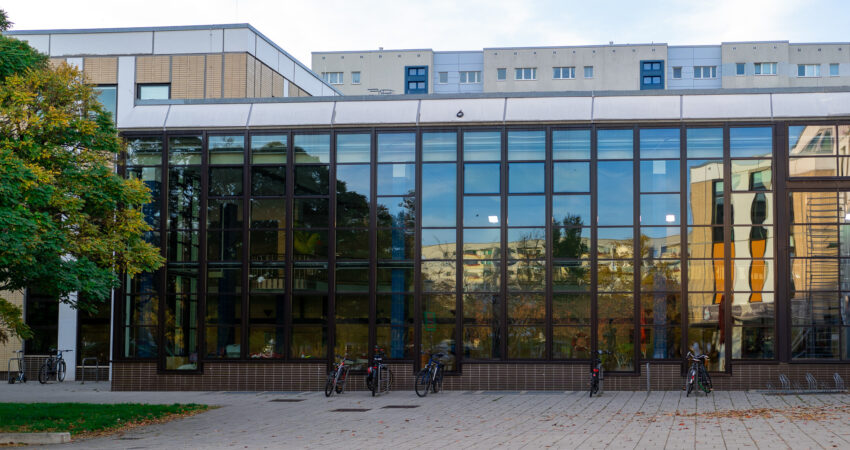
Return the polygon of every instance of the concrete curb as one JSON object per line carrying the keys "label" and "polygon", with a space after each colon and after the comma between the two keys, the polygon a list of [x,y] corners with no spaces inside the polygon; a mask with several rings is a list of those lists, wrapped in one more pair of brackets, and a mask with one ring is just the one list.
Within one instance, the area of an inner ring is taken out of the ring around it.
{"label": "concrete curb", "polygon": [[49,444],[58,444],[71,442],[71,437],[69,432],[46,432],[42,433],[0,433],[0,444],[34,444],[38,445]]}

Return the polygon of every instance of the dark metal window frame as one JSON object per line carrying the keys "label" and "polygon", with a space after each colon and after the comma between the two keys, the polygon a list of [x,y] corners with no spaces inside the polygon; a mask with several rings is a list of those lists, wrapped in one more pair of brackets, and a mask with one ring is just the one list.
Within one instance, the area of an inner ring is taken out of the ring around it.
{"label": "dark metal window frame", "polygon": [[[804,363],[834,363],[838,360],[790,360],[790,305],[787,300],[789,267],[788,250],[787,246],[778,243],[788,236],[790,225],[784,200],[790,192],[805,190],[850,190],[850,179],[844,178],[789,178],[787,167],[789,159],[787,148],[787,134],[789,125],[848,125],[847,121],[833,120],[783,122],[779,121],[743,122],[703,122],[688,124],[672,123],[634,124],[624,127],[634,130],[634,165],[636,187],[634,195],[635,213],[639,210],[639,183],[639,130],[643,128],[680,128],[680,190],[682,219],[679,224],[682,234],[682,324],[683,348],[687,348],[687,295],[688,291],[687,221],[685,216],[687,212],[686,177],[687,146],[686,131],[691,128],[722,128],[724,137],[724,179],[731,180],[731,159],[729,153],[729,127],[745,127],[768,126],[773,128],[773,155],[772,162],[774,186],[773,190],[775,207],[774,211],[775,223],[774,255],[775,305],[776,311],[774,333],[776,338],[775,355],[774,359],[764,360],[731,359],[731,347],[726,348],[726,373],[731,374],[735,365],[750,364],[775,364],[779,362]],[[508,167],[506,141],[508,131],[535,130],[545,129],[547,137],[545,169],[546,173],[545,196],[547,197],[546,216],[550,217],[552,208],[553,182],[552,132],[556,130],[589,129],[591,134],[591,152],[590,195],[592,199],[598,198],[596,190],[596,146],[596,132],[603,129],[624,128],[623,126],[586,124],[556,124],[543,126],[457,127],[430,127],[386,128],[372,127],[337,129],[264,129],[255,132],[266,134],[287,134],[287,190],[286,194],[287,214],[287,254],[286,263],[287,277],[285,326],[287,327],[285,347],[287,354],[286,358],[269,360],[244,358],[247,336],[243,336],[243,358],[238,360],[225,360],[229,362],[280,363],[303,362],[312,362],[328,364],[333,357],[332,353],[334,338],[334,299],[335,291],[333,277],[329,271],[329,292],[320,294],[328,296],[328,316],[327,320],[328,350],[328,360],[294,358],[290,355],[291,347],[289,342],[292,324],[291,310],[293,261],[292,254],[292,235],[291,230],[294,179],[293,174],[294,167],[293,144],[292,133],[305,134],[329,134],[331,138],[331,154],[329,167],[335,178],[336,159],[335,154],[335,135],[350,132],[361,133],[366,132],[372,134],[372,165],[376,165],[376,137],[378,132],[414,132],[417,136],[416,160],[415,167],[417,192],[421,192],[422,153],[421,146],[423,132],[455,132],[457,136],[457,153],[462,156],[463,131],[499,130],[502,134],[502,155],[503,187],[500,195],[503,200],[502,210],[507,209],[507,173]],[[246,163],[244,167],[243,186],[249,192],[242,197],[245,202],[250,202],[250,168],[254,166],[250,161],[250,136],[255,131],[241,129],[230,133],[198,130],[161,132],[127,132],[126,135],[136,137],[153,136],[163,138],[163,149],[162,164],[163,184],[162,195],[166,196],[168,191],[168,145],[167,138],[174,135],[201,134],[205,143],[207,134],[242,134],[246,135],[245,150]],[[551,225],[547,219],[546,232],[547,245],[546,268],[547,287],[545,291],[547,314],[546,330],[547,336],[546,352],[547,360],[510,360],[505,357],[496,362],[503,363],[538,363],[544,361],[552,363],[579,364],[586,364],[587,360],[552,360],[552,334],[553,326],[551,318],[552,298],[551,274],[553,262],[551,240]],[[421,327],[421,248],[421,195],[417,195],[415,200],[417,211],[417,224],[415,229],[414,288],[414,348],[417,353],[421,347],[422,332]],[[120,351],[123,347],[123,339],[124,289],[116,290],[115,319],[112,332],[114,341],[113,358],[123,361],[151,361],[154,359],[123,358]],[[455,228],[457,240],[455,261],[457,273],[462,271],[462,254],[463,174],[460,168],[463,163],[462,157],[458,157],[455,162],[457,169],[457,222]],[[482,361],[463,360],[461,346],[463,341],[462,328],[463,319],[461,279],[458,275],[455,296],[457,304],[455,334],[456,345],[458,349],[458,372],[463,364],[490,363],[495,362],[490,360]],[[732,184],[728,182],[724,184],[724,229],[726,249],[724,259],[730,260],[731,217],[729,213]],[[725,302],[726,317],[728,322],[725,326],[726,345],[731,346],[731,287],[728,280],[731,280],[732,265],[728,263],[725,265],[726,275],[726,298],[730,300]],[[591,278],[591,311],[592,349],[597,348],[595,324],[597,320],[596,304],[595,300],[597,293],[595,272],[592,272]],[[205,236],[207,231],[202,228],[200,241],[201,249],[199,257],[200,277],[206,277]],[[335,233],[329,222],[329,246],[328,265],[329,269],[335,266]],[[591,242],[590,263],[595,266],[597,260],[596,251],[597,226],[590,225]],[[206,286],[202,281],[199,296],[202,303],[199,307],[199,319],[204,317]],[[635,371],[623,373],[631,376],[640,372],[640,364],[646,360],[639,358],[639,346],[635,345]],[[160,236],[167,225],[167,202],[163,201],[162,206]],[[160,288],[160,295],[164,296],[164,282],[165,270],[161,269],[157,275],[157,281]],[[329,195],[334,201],[330,201],[329,221],[335,218],[335,194],[332,189]],[[242,261],[243,277],[247,275],[250,265],[249,257],[245,256]],[[205,348],[204,334],[199,327],[199,351]],[[158,346],[160,354],[156,360],[162,360],[163,356],[162,338],[160,330]],[[377,224],[373,221],[370,225],[370,240],[375,238]],[[679,360],[651,360],[655,363],[680,364]],[[507,224],[500,225],[503,244],[506,240]],[[203,358],[199,358],[198,372],[178,371],[183,374],[202,372]],[[636,220],[633,227],[636,242],[638,238],[640,224]],[[639,278],[635,282],[636,308],[639,300]],[[202,201],[206,201],[207,195],[205,190],[209,180],[203,180]],[[505,264],[501,268],[503,275],[502,291],[506,291]],[[248,334],[247,311],[242,315],[245,322],[243,333]],[[373,278],[377,261],[373,258],[369,262]],[[635,343],[639,343],[639,326],[635,322]],[[596,215],[596,200],[591,202],[591,217]],[[202,167],[208,168],[205,145]],[[371,196],[375,198],[376,190],[374,185],[376,181],[373,176],[372,182],[373,186]],[[374,339],[374,329],[370,328],[370,346]],[[370,284],[370,296],[374,294],[374,279]],[[414,358],[414,367],[418,367],[421,363],[418,358]],[[123,163],[119,169],[122,176],[126,174]],[[248,241],[242,241],[246,252],[250,245]],[[202,208],[202,223],[206,224],[205,212]],[[247,283],[242,298],[247,298]],[[160,252],[165,256],[165,244]],[[507,259],[507,255],[503,253],[501,259]],[[504,301],[501,308],[507,308]],[[501,320],[507,320],[504,313]],[[502,330],[507,331],[507,327],[503,325]],[[374,252],[374,244],[369,251]],[[501,344],[506,347],[506,339]],[[374,316],[374,312],[370,310],[370,315]],[[160,371],[165,372],[160,364]],[[247,209],[244,214],[250,214]],[[162,330],[162,320],[159,325]],[[639,277],[637,270],[635,277]],[[223,360],[213,360],[219,362]]]}

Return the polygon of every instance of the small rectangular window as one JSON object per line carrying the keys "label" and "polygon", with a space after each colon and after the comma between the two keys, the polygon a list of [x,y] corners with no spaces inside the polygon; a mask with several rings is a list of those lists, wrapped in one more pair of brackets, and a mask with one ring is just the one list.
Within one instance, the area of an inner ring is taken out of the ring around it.
{"label": "small rectangular window", "polygon": [[506,79],[506,68],[497,68],[497,81],[505,81]]}
{"label": "small rectangular window", "polygon": [[777,71],[777,63],[773,62],[769,63],[764,62],[762,63],[754,63],[754,71],[755,75],[776,75]]}
{"label": "small rectangular window", "polygon": [[170,84],[139,84],[137,88],[137,98],[140,100],[162,100],[170,98]]}
{"label": "small rectangular window", "polygon": [[448,82],[448,72],[438,72],[438,82],[441,84],[447,84]]}
{"label": "small rectangular window", "polygon": [[716,78],[716,66],[694,66],[694,78]]}
{"label": "small rectangular window", "polygon": [[575,67],[553,67],[553,79],[575,79]]}
{"label": "small rectangular window", "polygon": [[680,67],[673,67],[673,73],[672,77],[675,79],[681,79],[682,77],[682,68]]}
{"label": "small rectangular window", "polygon": [[333,84],[343,84],[343,72],[323,72],[322,75],[323,79],[326,83]]}
{"label": "small rectangular window", "polygon": [[360,74],[362,74],[358,71],[351,73],[352,80],[352,84],[360,84]]}
{"label": "small rectangular window", "polygon": [[476,84],[481,82],[480,77],[480,71],[460,71],[460,84]]}
{"label": "small rectangular window", "polygon": [[831,63],[829,66],[829,74],[831,77],[834,76],[839,76],[839,64],[837,63]]}
{"label": "small rectangular window", "polygon": [[820,77],[820,64],[798,64],[798,70],[797,77]]}
{"label": "small rectangular window", "polygon": [[515,71],[515,80],[536,80],[536,68],[516,68]]}
{"label": "small rectangular window", "polygon": [[744,63],[736,63],[736,74],[737,76],[741,76],[745,75],[745,70],[746,64]]}
{"label": "small rectangular window", "polygon": [[593,66],[584,66],[584,78],[593,78],[594,74]]}

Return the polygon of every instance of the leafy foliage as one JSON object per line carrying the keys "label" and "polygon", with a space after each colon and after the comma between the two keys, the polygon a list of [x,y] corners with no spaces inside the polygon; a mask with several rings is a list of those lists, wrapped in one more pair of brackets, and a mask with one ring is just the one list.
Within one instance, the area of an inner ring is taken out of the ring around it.
{"label": "leafy foliage", "polygon": [[[0,164],[0,261],[0,291],[20,291],[29,287],[85,310],[96,310],[98,303],[109,299],[110,291],[119,284],[116,273],[124,271],[130,274],[154,270],[162,264],[159,250],[144,241],[142,236],[149,228],[137,206],[150,201],[149,191],[139,180],[124,180],[114,172],[115,160],[123,145],[108,114],[98,102],[92,88],[84,84],[81,72],[64,64],[56,68],[48,68],[45,57],[23,43],[0,35]],[[27,337],[27,330],[17,325],[21,314],[0,298],[0,343],[8,338],[9,332]],[[73,291],[81,294],[75,302],[69,295]],[[5,52],[17,48],[21,54]]]}

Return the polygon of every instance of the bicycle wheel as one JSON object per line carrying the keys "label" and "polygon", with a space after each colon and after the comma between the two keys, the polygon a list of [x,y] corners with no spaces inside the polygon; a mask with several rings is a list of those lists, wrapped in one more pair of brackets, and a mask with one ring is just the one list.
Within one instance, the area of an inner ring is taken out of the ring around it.
{"label": "bicycle wheel", "polygon": [[700,370],[699,377],[699,384],[701,389],[706,395],[711,392],[711,389],[710,382],[708,381],[706,372],[704,370]]}
{"label": "bicycle wheel", "polygon": [[592,375],[591,379],[590,392],[590,397],[591,397],[599,391],[599,383],[598,376],[596,376]]}
{"label": "bicycle wheel", "polygon": [[342,394],[344,391],[347,378],[348,370],[349,370],[347,365],[343,370],[340,375],[340,377],[337,381],[336,385],[335,390],[337,394]]}
{"label": "bicycle wheel", "polygon": [[437,393],[442,389],[443,376],[443,372],[442,368],[438,366],[432,384],[432,392]]}
{"label": "bicycle wheel", "polygon": [[381,379],[384,384],[384,389],[382,392],[388,393],[391,389],[392,384],[393,380],[393,374],[390,368],[386,366],[382,366],[383,371],[381,375]]}
{"label": "bicycle wheel", "polygon": [[415,382],[415,390],[416,394],[420,397],[425,397],[428,393],[429,386],[431,382],[430,371],[427,367],[420,370],[416,377]]}
{"label": "bicycle wheel", "polygon": [[713,390],[713,386],[711,378],[707,370],[707,369],[704,368],[703,371],[707,384],[710,390]]}
{"label": "bicycle wheel", "polygon": [[60,360],[57,365],[57,371],[56,373],[57,381],[62,382],[64,381],[66,373],[66,365],[64,361],[65,360]]}
{"label": "bicycle wheel", "polygon": [[329,373],[327,378],[324,393],[325,392],[326,397],[330,397],[333,393],[334,389],[335,373],[334,371],[329,372]]}
{"label": "bicycle wheel", "polygon": [[372,369],[371,379],[372,377],[371,385],[370,390],[371,388],[371,394],[373,397],[376,396],[380,388],[381,378],[381,371],[383,367],[382,365]]}
{"label": "bicycle wheel", "polygon": [[686,398],[691,393],[693,389],[696,376],[695,371],[694,369],[689,369],[686,381],[687,387]]}
{"label": "bicycle wheel", "polygon": [[39,374],[38,379],[41,384],[45,384],[48,380],[49,379],[50,367],[48,363],[44,363],[41,367],[39,371]]}

